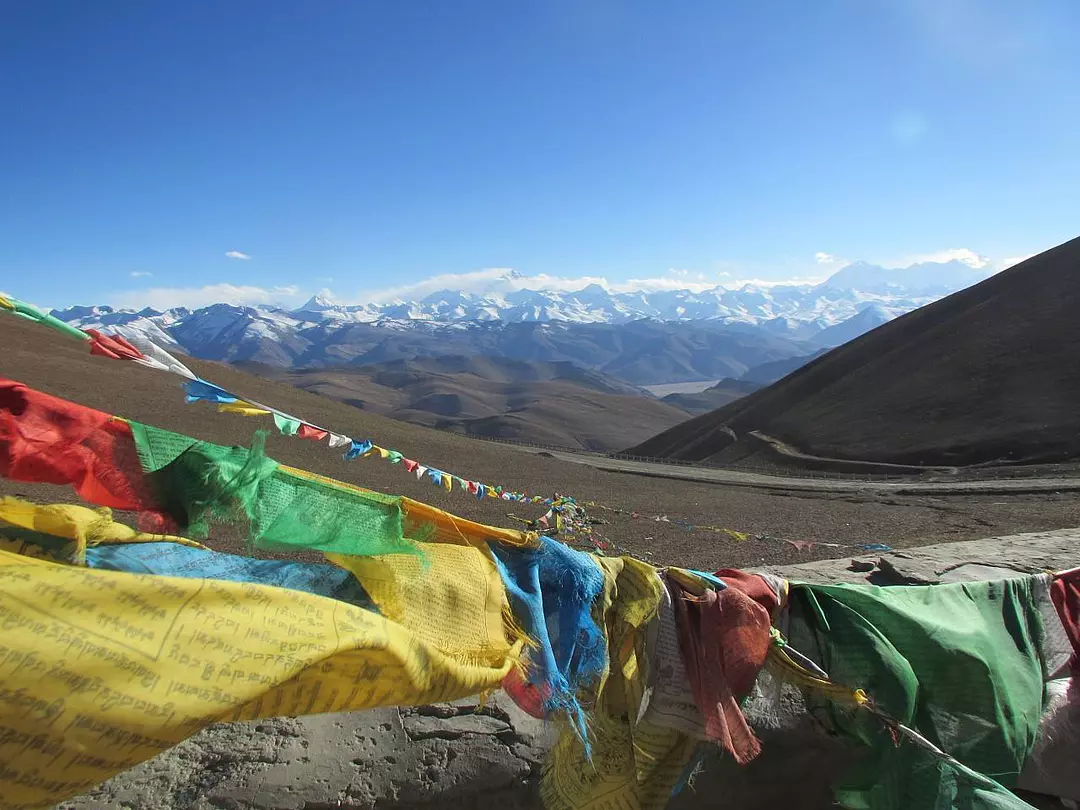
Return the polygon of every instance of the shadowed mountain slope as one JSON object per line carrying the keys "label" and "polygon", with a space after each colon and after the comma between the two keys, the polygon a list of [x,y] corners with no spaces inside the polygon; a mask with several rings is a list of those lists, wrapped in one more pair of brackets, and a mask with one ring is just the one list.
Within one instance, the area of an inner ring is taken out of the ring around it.
{"label": "shadowed mountain slope", "polygon": [[1013,267],[981,283],[891,321],[809,363],[768,388],[668,430],[632,449],[637,454],[693,460],[731,461],[761,452],[762,443],[748,434],[754,430],[781,441],[804,453],[827,457],[910,464],[971,464],[1000,461],[1064,460],[1080,457],[1080,244],[1076,238]]}

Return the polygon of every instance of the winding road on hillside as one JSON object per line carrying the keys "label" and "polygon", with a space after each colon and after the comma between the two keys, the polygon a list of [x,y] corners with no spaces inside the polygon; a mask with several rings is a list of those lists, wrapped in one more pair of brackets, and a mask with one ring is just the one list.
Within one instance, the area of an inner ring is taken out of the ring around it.
{"label": "winding road on hillside", "polygon": [[865,493],[874,492],[901,495],[948,495],[1015,494],[1049,492],[1080,492],[1080,478],[1026,478],[971,481],[932,482],[905,480],[874,480],[776,476],[728,469],[673,465],[664,463],[612,458],[600,455],[517,446],[522,452],[541,453],[566,462],[581,464],[605,471],[724,485],[779,490],[832,493]]}

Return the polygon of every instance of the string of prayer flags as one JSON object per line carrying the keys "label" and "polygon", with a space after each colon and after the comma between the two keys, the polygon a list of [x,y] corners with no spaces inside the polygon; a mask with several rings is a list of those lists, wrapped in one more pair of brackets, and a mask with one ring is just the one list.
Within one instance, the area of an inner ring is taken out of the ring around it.
{"label": "string of prayer flags", "polygon": [[91,353],[113,359],[127,360],[149,368],[172,373],[190,380],[198,378],[189,368],[141,333],[132,330],[127,336],[119,334],[106,335],[94,329],[81,330],[24,302],[9,296],[1,299],[0,308],[53,329],[67,336],[90,344]]}
{"label": "string of prayer flags", "polygon": [[[767,535],[757,535],[719,526],[695,524],[683,519],[670,517],[666,514],[652,515],[631,511],[629,515],[632,520],[648,520],[661,523],[669,523],[681,526],[689,531],[704,531],[725,535],[737,542],[744,542],[748,540],[781,540]],[[815,547],[856,549],[865,552],[888,552],[893,550],[892,546],[882,543],[848,544],[811,541],[782,539],[798,551],[812,551]],[[606,506],[593,502],[583,502],[582,506],[601,509],[619,514],[627,514],[626,510]]]}
{"label": "string of prayer flags", "polygon": [[[28,304],[5,296],[3,309],[43,324],[83,341],[90,341],[91,353],[115,359],[128,360],[152,368],[170,372],[184,378],[183,386],[189,403],[202,401],[217,405],[220,412],[248,416],[272,415],[279,431],[284,435],[318,441],[329,439],[328,444],[333,449],[349,446],[345,454],[347,460],[378,454],[381,459],[397,464],[405,460],[400,452],[375,445],[371,440],[358,440],[311,424],[303,420],[238,395],[200,378],[174,357],[140,333],[132,333],[129,339],[120,335],[106,335],[94,330],[80,330]],[[433,482],[453,492],[453,483],[458,481],[458,489],[482,499],[488,495],[510,501],[550,503],[550,499],[533,497],[446,473]],[[419,467],[405,468],[414,473]],[[417,476],[422,480],[424,472]]]}
{"label": "string of prayer flags", "polygon": [[39,392],[17,382],[0,378],[0,474],[13,480],[73,486],[83,499],[97,505],[139,513],[143,530],[161,533],[183,528],[203,535],[212,521],[248,520],[250,542],[262,549],[310,549],[334,553],[360,555],[422,552],[416,543],[434,535],[455,542],[481,543],[494,536],[512,544],[530,543],[530,534],[460,520],[440,510],[280,465],[263,453],[264,435],[257,434],[251,448],[224,447],[133,421],[127,421]]}
{"label": "string of prayer flags", "polygon": [[[369,439],[356,439],[326,429],[236,394],[198,377],[185,366],[142,334],[132,333],[130,340],[118,335],[104,335],[94,330],[80,331],[29,305],[7,297],[4,309],[43,323],[85,341],[91,341],[91,352],[116,359],[125,359],[156,369],[168,371],[184,378],[183,386],[189,403],[202,401],[217,405],[220,412],[248,416],[272,416],[280,434],[315,441],[327,439],[330,449],[347,448],[344,454],[346,460],[376,455],[393,464],[403,464],[406,471],[414,473],[420,481],[427,474],[434,484],[451,493],[455,488],[481,499],[488,497],[509,501],[551,506],[555,499],[529,495],[435,470],[405,457],[401,452],[376,445]],[[706,531],[725,534],[737,541],[748,539],[750,535],[723,527],[697,525],[685,520],[660,515],[650,518],[656,521],[674,523],[689,532]],[[626,511],[593,503],[588,505],[618,513]],[[561,530],[563,521],[555,520],[556,526]],[[635,513],[631,513],[632,518],[643,517]]]}

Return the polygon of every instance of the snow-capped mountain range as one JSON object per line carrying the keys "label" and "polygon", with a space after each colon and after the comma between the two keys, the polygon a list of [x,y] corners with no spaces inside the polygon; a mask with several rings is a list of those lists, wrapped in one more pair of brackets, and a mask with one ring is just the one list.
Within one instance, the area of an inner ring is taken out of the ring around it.
{"label": "snow-capped mountain range", "polygon": [[208,359],[260,362],[280,367],[372,363],[406,357],[477,353],[540,360],[570,360],[641,384],[737,376],[756,364],[811,353],[823,347],[839,345],[889,320],[987,277],[991,273],[958,260],[891,270],[863,263],[850,264],[819,285],[745,284],[736,289],[725,288],[616,292],[594,283],[575,291],[514,289],[516,274],[508,271],[502,286],[481,292],[443,290],[414,301],[341,305],[317,295],[296,309],[218,304],[193,310],[115,310],[107,306],[75,307],[52,311],[55,316],[82,328],[104,328],[125,335],[141,333],[165,348]]}

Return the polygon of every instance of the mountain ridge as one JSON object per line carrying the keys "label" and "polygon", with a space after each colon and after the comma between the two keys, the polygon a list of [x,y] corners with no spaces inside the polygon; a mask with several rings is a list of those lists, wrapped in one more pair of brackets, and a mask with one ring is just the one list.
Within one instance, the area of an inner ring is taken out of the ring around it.
{"label": "mountain ridge", "polygon": [[594,283],[576,291],[514,289],[525,277],[511,273],[492,281],[490,289],[480,293],[451,290],[436,291],[418,300],[344,306],[318,295],[294,310],[271,306],[243,306],[221,303],[199,308],[123,310],[105,306],[74,306],[51,313],[80,328],[106,328],[124,335],[141,334],[165,348],[201,358],[229,362],[258,362],[283,368],[365,365],[397,359],[450,354],[504,356],[521,360],[568,361],[621,378],[636,385],[738,377],[756,365],[809,355],[819,348],[837,345],[901,314],[939,299],[944,287],[982,278],[987,272],[955,261],[936,265],[936,273],[916,264],[905,286],[905,270],[850,265],[819,285],[743,285],[737,289],[722,288],[616,292]]}

